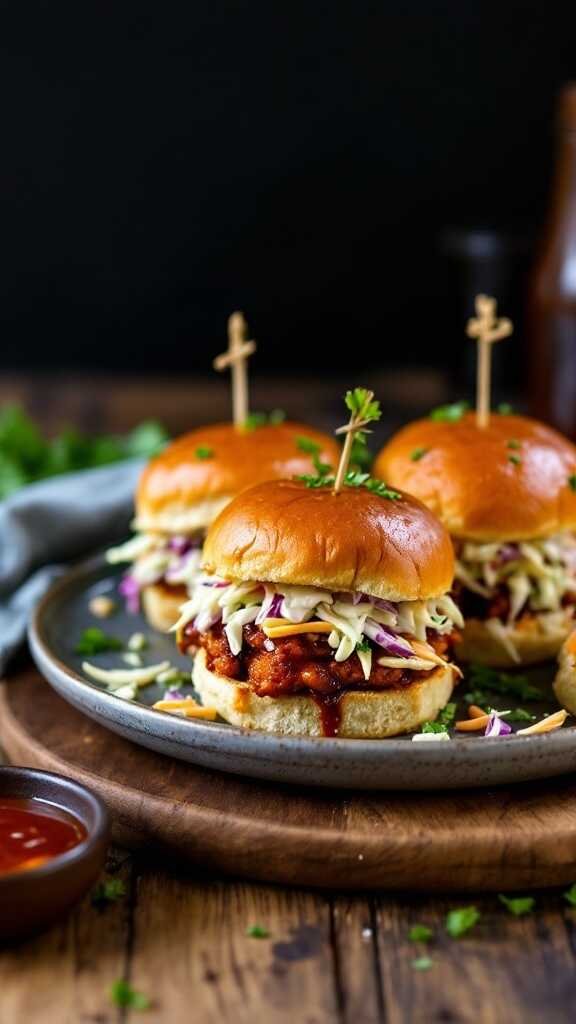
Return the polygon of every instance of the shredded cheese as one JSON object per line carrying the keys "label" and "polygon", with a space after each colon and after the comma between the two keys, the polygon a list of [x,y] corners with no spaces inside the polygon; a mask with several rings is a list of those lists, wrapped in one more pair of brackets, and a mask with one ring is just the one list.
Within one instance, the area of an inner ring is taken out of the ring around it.
{"label": "shredded cheese", "polygon": [[569,714],[566,710],[561,710],[526,728],[517,731],[516,735],[532,735],[545,733],[560,728],[564,723]]}
{"label": "shredded cheese", "polygon": [[177,715],[181,717],[204,719],[214,721],[217,716],[217,712],[215,708],[201,706],[192,698],[187,698],[172,700],[161,700],[152,705],[153,709]]}
{"label": "shredded cheese", "polygon": [[263,623],[263,631],[267,637],[273,639],[279,637],[301,634],[302,633],[331,633],[333,628],[331,624],[321,621],[315,621],[303,623],[293,624],[285,623],[280,626],[267,626]]}

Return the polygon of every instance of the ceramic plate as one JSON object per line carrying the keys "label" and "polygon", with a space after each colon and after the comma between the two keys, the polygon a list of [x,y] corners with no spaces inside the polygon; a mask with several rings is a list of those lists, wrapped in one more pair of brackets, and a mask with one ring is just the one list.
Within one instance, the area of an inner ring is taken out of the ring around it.
{"label": "ceramic plate", "polygon": [[[126,613],[118,600],[118,610],[109,620],[95,620],[88,609],[90,599],[98,594],[116,595],[119,576],[99,557],[81,565],[59,579],[39,605],[30,628],[31,649],[39,670],[64,699],[104,726],[134,742],[168,756],[222,771],[273,781],[339,788],[390,789],[431,789],[477,787],[532,780],[556,775],[576,769],[576,731],[572,726],[541,736],[484,739],[475,734],[442,743],[414,743],[409,736],[383,740],[364,740],[282,737],[236,728],[225,723],[180,719],[150,708],[164,693],[156,684],[139,690],[139,701],[125,701],[85,678],[75,646],[85,627],[96,625],[126,641],[136,631],[145,633],[150,643],[143,656],[146,665],[168,659],[177,667],[190,670],[190,660],[179,655],[172,637],[153,632],[142,617]],[[118,653],[106,653],[87,659],[107,668],[122,664]],[[554,668],[540,669],[538,682],[549,688]],[[548,705],[530,705],[539,715],[558,708],[552,698]],[[465,693],[465,680],[459,687]],[[192,686],[183,689],[193,694]]]}

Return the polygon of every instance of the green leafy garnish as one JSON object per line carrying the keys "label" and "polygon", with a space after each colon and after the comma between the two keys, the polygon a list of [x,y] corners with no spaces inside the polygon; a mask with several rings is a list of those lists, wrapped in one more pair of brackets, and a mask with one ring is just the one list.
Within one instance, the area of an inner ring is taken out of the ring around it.
{"label": "green leafy garnish", "polygon": [[541,690],[530,683],[525,675],[514,675],[496,670],[492,667],[472,663],[468,673],[468,678],[473,690],[463,696],[468,704],[478,704],[483,707],[489,699],[486,692],[513,696],[522,701],[539,701],[544,699],[545,695]]}
{"label": "green leafy garnish", "polygon": [[366,640],[362,641],[357,641],[355,650],[358,652],[367,653],[371,652],[371,647],[369,641]]}
{"label": "green leafy garnish", "polygon": [[414,449],[410,454],[411,461],[416,462],[421,460],[424,455],[428,453],[429,449],[423,447],[419,447]]}
{"label": "green leafy garnish", "polygon": [[498,894],[498,899],[507,909],[512,915],[519,917],[531,913],[535,905],[535,901],[534,897],[509,897],[504,894]]}
{"label": "green leafy garnish", "polygon": [[0,500],[25,485],[55,475],[104,465],[133,457],[149,457],[159,452],[169,437],[161,425],[154,421],[144,422],[126,436],[106,435],[89,438],[70,428],[66,428],[52,440],[45,440],[34,423],[19,405],[11,404],[0,409]]}
{"label": "green leafy garnish", "polygon": [[206,460],[212,458],[214,455],[214,450],[207,446],[198,446],[195,451],[196,457],[201,460]]}
{"label": "green leafy garnish", "polygon": [[458,402],[441,406],[434,409],[430,412],[429,416],[433,421],[454,423],[459,421],[469,409],[469,403],[466,401],[458,401]]}
{"label": "green leafy garnish", "polygon": [[563,897],[571,906],[576,906],[576,883],[573,883],[569,889],[563,893]]}
{"label": "green leafy garnish", "polygon": [[576,474],[573,474],[568,477],[568,483],[571,490],[576,492]]}
{"label": "green leafy garnish", "polygon": [[110,997],[113,1004],[122,1008],[128,1008],[140,1011],[148,1009],[151,1004],[150,999],[144,994],[136,990],[125,980],[119,979],[112,984],[110,991]]}
{"label": "green leafy garnish", "polygon": [[369,471],[373,461],[373,455],[368,446],[365,434],[361,432],[354,437],[352,444],[352,448],[350,458],[350,466],[355,468],[359,471]]}
{"label": "green leafy garnish", "polygon": [[381,416],[380,403],[372,398],[370,398],[371,393],[367,388],[357,387],[352,390],[347,391],[344,398],[345,403],[350,412],[358,415],[361,414],[362,418],[366,420],[373,421],[379,420]]}
{"label": "green leafy garnish", "polygon": [[516,439],[510,439],[507,443],[507,448],[510,449],[514,449],[516,450],[521,449],[521,442]]}
{"label": "green leafy garnish", "polygon": [[275,409],[268,414],[264,412],[250,412],[244,423],[244,430],[250,432],[267,425],[277,425],[281,423],[286,419],[286,415],[284,411],[279,409]]}
{"label": "green leafy garnish", "polygon": [[[344,479],[344,485],[350,487],[364,487],[379,496],[391,500],[399,500],[403,495],[391,488],[384,482],[370,477],[368,473],[349,470]],[[305,483],[308,488],[332,487],[335,482],[335,475],[316,475],[304,474],[297,475],[295,479]]]}
{"label": "green leafy garnish", "polygon": [[431,969],[433,965],[433,962],[431,958],[424,956],[416,959],[412,961],[412,969],[419,971],[427,971]]}
{"label": "green leafy garnish", "polygon": [[500,403],[497,407],[496,411],[501,415],[509,415],[513,413],[513,406],[509,403]]}
{"label": "green leafy garnish", "polygon": [[424,722],[422,725],[421,732],[426,733],[434,733],[449,732],[448,728],[454,720],[456,713],[457,705],[453,702],[449,702],[438,714],[436,720]]}
{"label": "green leafy garnish", "polygon": [[515,454],[512,454],[508,455],[508,462],[509,462],[514,465],[518,466],[522,464],[522,460],[521,457]]}
{"label": "green leafy garnish", "polygon": [[126,888],[124,882],[119,878],[113,878],[102,881],[98,884],[93,891],[91,897],[91,901],[94,906],[100,907],[110,903],[114,903],[123,898],[126,894]]}
{"label": "green leafy garnish", "polygon": [[84,655],[94,655],[109,651],[117,651],[122,649],[124,645],[121,640],[116,637],[105,634],[99,627],[88,627],[83,632],[80,639],[75,648],[76,653]]}
{"label": "green leafy garnish", "polygon": [[304,436],[296,437],[296,445],[299,450],[311,456],[317,477],[325,477],[334,470],[330,464],[322,462],[320,458],[321,445],[310,438]]}
{"label": "green leafy garnish", "polygon": [[415,924],[410,930],[408,934],[408,939],[413,942],[422,942],[427,943],[433,938],[433,930],[427,926],[420,924]]}
{"label": "green leafy garnish", "polygon": [[524,721],[534,721],[537,716],[532,714],[524,709],[522,708],[515,708],[509,712],[507,717],[508,721],[515,721],[519,722]]}
{"label": "green leafy garnish", "polygon": [[458,938],[474,928],[481,916],[479,910],[474,906],[469,906],[452,909],[446,916],[445,925],[446,930],[452,938]]}
{"label": "green leafy garnish", "polygon": [[264,939],[269,937],[269,932],[265,927],[256,924],[251,926],[247,928],[246,933],[248,937],[260,939]]}

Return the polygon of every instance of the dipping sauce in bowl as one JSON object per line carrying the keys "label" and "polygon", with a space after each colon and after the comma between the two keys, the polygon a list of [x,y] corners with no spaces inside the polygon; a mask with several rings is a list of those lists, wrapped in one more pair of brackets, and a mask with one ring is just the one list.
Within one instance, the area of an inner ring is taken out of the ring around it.
{"label": "dipping sauce in bowl", "polygon": [[64,809],[43,800],[13,798],[0,796],[0,874],[33,869],[74,848],[86,839],[87,831],[82,822]]}
{"label": "dipping sauce in bowl", "polygon": [[58,920],[86,895],[102,870],[111,833],[106,807],[93,791],[70,778],[35,769],[0,766],[0,942],[22,938],[42,930]]}

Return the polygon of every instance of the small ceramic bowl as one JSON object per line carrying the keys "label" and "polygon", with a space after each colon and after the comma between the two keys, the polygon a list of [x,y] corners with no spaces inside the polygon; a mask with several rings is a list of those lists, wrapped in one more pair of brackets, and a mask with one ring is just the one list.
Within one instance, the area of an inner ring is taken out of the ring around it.
{"label": "small ceramic bowl", "polygon": [[44,929],[70,910],[83,896],[97,878],[103,867],[110,835],[108,812],[99,798],[88,789],[72,780],[56,774],[25,768],[0,767],[0,796],[22,799],[39,799],[49,801],[74,815],[86,827],[87,837],[74,848],[35,868],[0,876],[0,940],[21,938]]}

